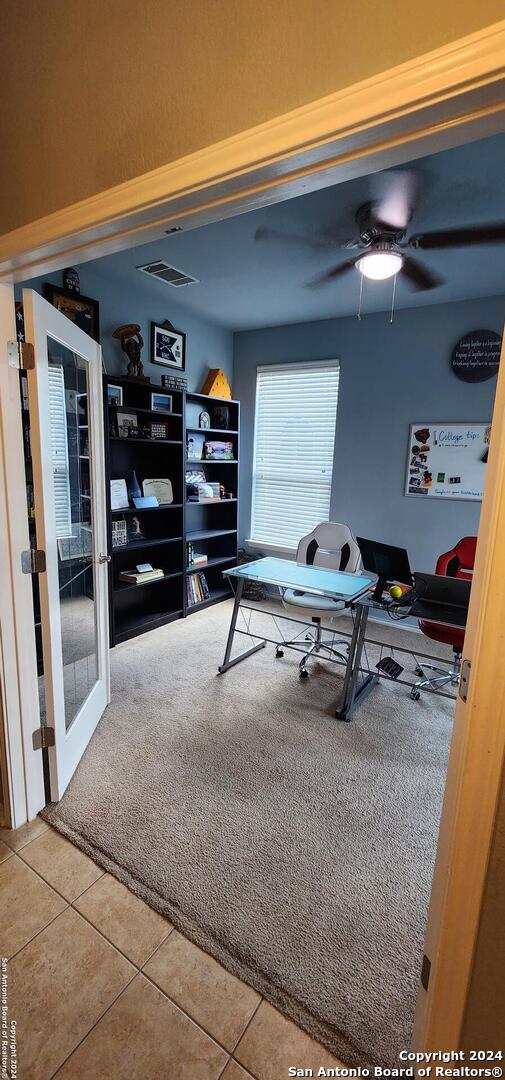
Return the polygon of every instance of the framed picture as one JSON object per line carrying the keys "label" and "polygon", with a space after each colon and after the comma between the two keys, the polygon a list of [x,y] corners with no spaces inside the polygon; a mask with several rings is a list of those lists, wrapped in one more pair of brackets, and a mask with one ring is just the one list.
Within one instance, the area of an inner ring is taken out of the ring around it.
{"label": "framed picture", "polygon": [[120,438],[125,438],[136,437],[138,433],[138,417],[136,413],[122,412],[118,411],[117,416],[118,434]]}
{"label": "framed picture", "polygon": [[108,405],[113,406],[123,406],[123,388],[119,386],[108,384],[107,389],[107,397]]}
{"label": "framed picture", "polygon": [[43,289],[45,298],[68,318],[98,342],[100,341],[99,322],[99,302],[63,287],[56,286],[50,283],[44,283]]}
{"label": "framed picture", "polygon": [[168,424],[163,421],[156,422],[151,420],[150,429],[150,436],[153,440],[160,439],[168,439]]}
{"label": "framed picture", "polygon": [[233,443],[232,441],[222,441],[212,440],[205,442],[204,451],[204,458],[207,460],[233,460],[234,456]]}
{"label": "framed picture", "polygon": [[168,327],[164,327],[152,322],[151,327],[151,362],[157,364],[180,371],[185,371],[185,355],[186,335]]}
{"label": "framed picture", "polygon": [[195,432],[187,433],[186,439],[187,447],[187,461],[199,461],[203,459],[204,453],[205,436]]}
{"label": "framed picture", "polygon": [[110,481],[110,496],[111,510],[117,510],[129,507],[126,479],[115,479]]}
{"label": "framed picture", "polygon": [[151,410],[163,412],[172,412],[173,403],[173,399],[172,395],[164,394],[165,393],[151,392]]}

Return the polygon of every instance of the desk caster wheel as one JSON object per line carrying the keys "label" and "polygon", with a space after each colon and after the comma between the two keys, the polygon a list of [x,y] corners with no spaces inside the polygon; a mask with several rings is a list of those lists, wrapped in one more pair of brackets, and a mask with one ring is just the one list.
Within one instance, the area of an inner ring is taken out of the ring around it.
{"label": "desk caster wheel", "polygon": [[418,665],[414,668],[414,673],[417,677],[422,678],[424,675],[424,670]]}
{"label": "desk caster wheel", "polygon": [[304,668],[300,669],[299,674],[300,679],[306,679],[310,676],[309,675],[308,671]]}
{"label": "desk caster wheel", "polygon": [[417,688],[413,688],[410,693],[410,695],[411,699],[416,701],[420,699],[420,692]]}
{"label": "desk caster wheel", "polygon": [[284,651],[281,649],[277,648],[275,651],[275,658],[282,658],[284,655]]}

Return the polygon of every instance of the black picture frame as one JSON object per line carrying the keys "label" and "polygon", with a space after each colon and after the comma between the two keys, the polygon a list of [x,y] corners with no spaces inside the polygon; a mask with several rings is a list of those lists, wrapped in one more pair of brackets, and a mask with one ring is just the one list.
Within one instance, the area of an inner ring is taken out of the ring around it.
{"label": "black picture frame", "polygon": [[100,343],[99,308],[99,302],[67,288],[44,282],[43,289],[44,298],[96,341]]}
{"label": "black picture frame", "polygon": [[[178,371],[185,372],[186,354],[186,334],[176,330],[169,325],[164,325],[151,321],[151,363]],[[171,360],[170,355],[175,352],[181,354]]]}

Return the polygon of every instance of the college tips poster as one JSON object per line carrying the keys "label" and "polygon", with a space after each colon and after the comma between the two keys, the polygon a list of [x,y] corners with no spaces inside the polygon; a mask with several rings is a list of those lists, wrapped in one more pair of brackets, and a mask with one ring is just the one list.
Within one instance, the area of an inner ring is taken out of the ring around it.
{"label": "college tips poster", "polygon": [[488,422],[475,424],[411,424],[410,429],[406,487],[406,494],[416,496],[478,500],[482,499],[491,427]]}

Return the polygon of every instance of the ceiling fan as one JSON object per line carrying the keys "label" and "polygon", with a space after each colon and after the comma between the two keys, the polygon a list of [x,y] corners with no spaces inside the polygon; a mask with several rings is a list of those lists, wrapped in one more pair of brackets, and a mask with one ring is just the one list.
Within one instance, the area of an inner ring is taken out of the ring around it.
{"label": "ceiling fan", "polygon": [[409,170],[379,173],[376,179],[380,186],[379,197],[360,206],[355,215],[359,235],[352,239],[345,239],[343,235],[330,231],[319,235],[288,233],[264,227],[258,228],[255,234],[255,240],[278,240],[305,244],[316,249],[331,249],[358,250],[357,255],[325,271],[306,284],[310,287],[324,285],[356,267],[364,277],[375,280],[384,280],[399,274],[414,290],[429,290],[441,285],[445,279],[409,253],[409,249],[420,250],[443,250],[473,245],[505,242],[505,222],[479,226],[467,226],[414,234],[407,238],[407,229],[414,212],[416,174]]}

